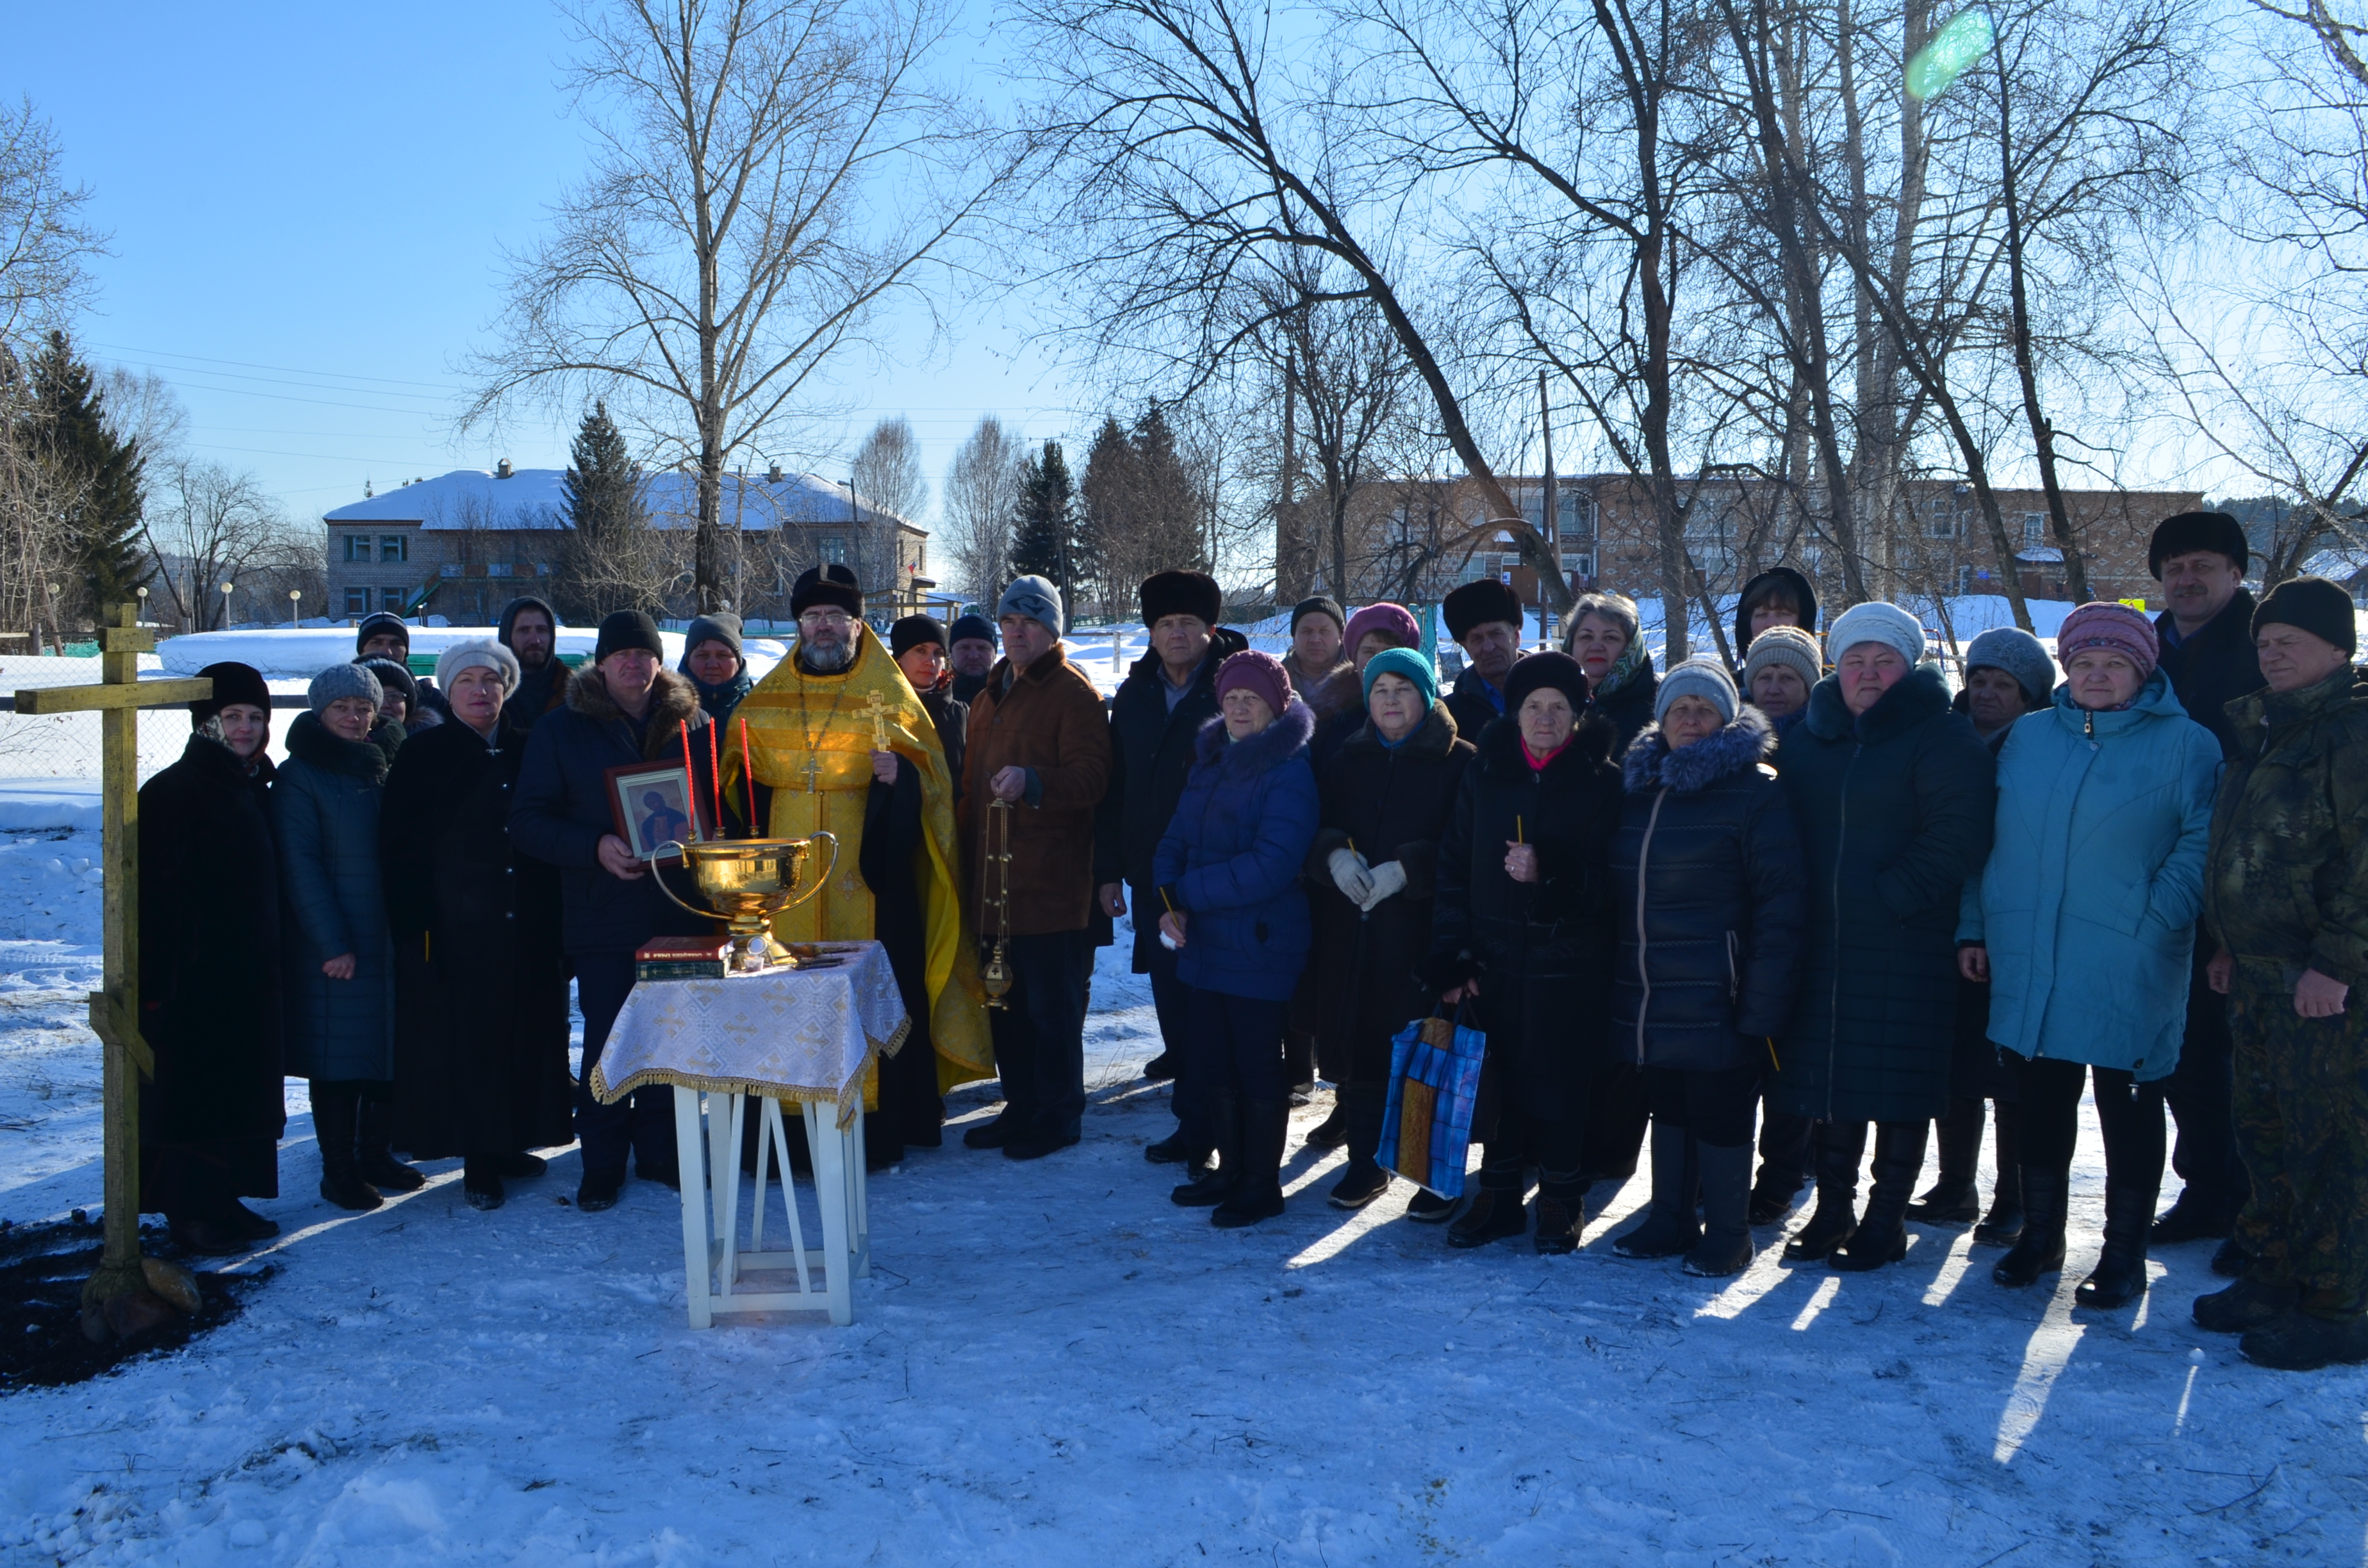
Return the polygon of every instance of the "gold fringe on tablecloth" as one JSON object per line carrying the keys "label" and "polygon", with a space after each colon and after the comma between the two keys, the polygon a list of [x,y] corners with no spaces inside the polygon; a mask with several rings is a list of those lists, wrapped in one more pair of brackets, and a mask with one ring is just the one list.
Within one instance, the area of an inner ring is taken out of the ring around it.
{"label": "gold fringe on tablecloth", "polygon": [[867,1052],[860,1068],[843,1087],[814,1086],[676,1073],[663,1069],[646,1069],[633,1074],[620,1085],[609,1085],[604,1074],[605,1062],[594,1064],[589,1085],[594,1097],[603,1104],[613,1104],[641,1087],[663,1085],[692,1088],[700,1092],[751,1095],[791,1103],[832,1103],[837,1108],[837,1126],[843,1131],[852,1125],[866,1081],[879,1056],[894,1056],[911,1034],[911,1019],[907,1015],[885,1041],[866,1034]]}

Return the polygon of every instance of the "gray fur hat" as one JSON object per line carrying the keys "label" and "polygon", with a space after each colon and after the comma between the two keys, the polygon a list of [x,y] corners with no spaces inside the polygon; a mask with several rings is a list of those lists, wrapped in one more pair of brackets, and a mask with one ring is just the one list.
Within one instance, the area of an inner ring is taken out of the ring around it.
{"label": "gray fur hat", "polygon": [[308,704],[313,712],[319,714],[336,700],[348,698],[362,698],[376,710],[383,700],[383,690],[378,678],[365,666],[354,664],[338,664],[324,669],[313,678],[308,688]]}
{"label": "gray fur hat", "polygon": [[1965,647],[1964,656],[1966,672],[1977,667],[1995,667],[2011,676],[2035,706],[2049,702],[2057,681],[2055,664],[2042,642],[2032,634],[2014,627],[1996,627],[1979,633]]}
{"label": "gray fur hat", "polygon": [[516,693],[523,674],[513,650],[493,639],[472,639],[448,646],[438,656],[435,677],[438,686],[449,692],[456,676],[466,669],[482,666],[495,670],[501,681],[505,699]]}

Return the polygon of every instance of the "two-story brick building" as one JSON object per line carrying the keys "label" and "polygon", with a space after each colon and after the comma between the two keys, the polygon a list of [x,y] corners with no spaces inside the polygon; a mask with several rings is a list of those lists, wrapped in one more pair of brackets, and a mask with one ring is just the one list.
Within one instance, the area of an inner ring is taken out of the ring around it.
{"label": "two-story brick building", "polygon": [[[1397,478],[1360,487],[1347,508],[1348,582],[1336,584],[1328,519],[1318,501],[1288,509],[1278,528],[1284,558],[1312,559],[1311,589],[1339,593],[1351,603],[1382,598],[1432,602],[1459,584],[1493,574],[1509,583],[1526,604],[1538,603],[1538,579],[1514,550],[1511,531],[1482,529],[1475,548],[1470,536],[1487,516],[1479,487],[1465,476]],[[1755,477],[1685,480],[1687,554],[1713,595],[1732,595],[1756,572],[1781,562],[1806,571],[1833,597],[1842,591],[1841,562],[1829,546],[1806,530],[1780,487]],[[1862,574],[1873,591],[1918,596],[2003,593],[1997,550],[1970,486],[1944,481],[1911,481],[1905,486],[1893,527],[1860,542]],[[1660,593],[1659,539],[1648,493],[1633,475],[1597,473],[1556,479],[1556,533],[1563,573],[1575,592],[1597,586],[1637,597]],[[2149,598],[2159,591],[2147,568],[2146,545],[2160,518],[2203,505],[2200,492],[2066,491],[2066,509],[2086,560],[2091,594],[2105,598]],[[2021,591],[2032,598],[2062,599],[2069,595],[2062,552],[2055,544],[2042,491],[1998,490]],[[1539,475],[1515,475],[1499,482],[1531,528],[1543,527],[1545,485]]]}
{"label": "two-story brick building", "polygon": [[[351,619],[377,610],[444,618],[453,625],[489,624],[505,602],[523,592],[548,595],[567,533],[564,469],[513,469],[506,460],[494,470],[460,470],[400,484],[324,514],[330,614]],[[830,482],[775,468],[763,476],[724,475],[721,515],[734,544],[725,563],[734,603],[744,616],[786,618],[790,585],[803,569],[822,561],[853,564],[883,606],[899,605],[930,587],[927,531]],[[642,496],[665,566],[678,577],[666,597],[689,608],[687,573],[697,515],[695,476],[666,471],[643,477]]]}

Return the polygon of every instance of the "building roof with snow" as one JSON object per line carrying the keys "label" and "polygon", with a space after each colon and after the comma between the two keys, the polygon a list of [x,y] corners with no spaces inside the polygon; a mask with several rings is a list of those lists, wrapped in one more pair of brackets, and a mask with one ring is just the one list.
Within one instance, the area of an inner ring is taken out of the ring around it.
{"label": "building roof with snow", "polygon": [[[565,528],[564,469],[511,469],[506,461],[495,471],[464,469],[407,483],[323,514],[328,525],[414,523],[424,530],[554,530]],[[750,531],[859,520],[888,524],[917,534],[925,531],[905,517],[864,502],[846,486],[811,474],[790,473],[776,467],[764,476],[723,474],[720,517],[725,526]],[[643,501],[653,526],[664,530],[696,526],[697,476],[680,471],[660,471],[642,476]]]}

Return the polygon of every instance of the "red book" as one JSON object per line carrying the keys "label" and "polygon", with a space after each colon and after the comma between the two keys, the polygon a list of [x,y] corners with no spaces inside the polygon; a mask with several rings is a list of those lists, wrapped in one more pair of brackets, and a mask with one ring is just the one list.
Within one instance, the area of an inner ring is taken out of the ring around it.
{"label": "red book", "polygon": [[722,962],[726,957],[732,942],[728,936],[696,937],[656,937],[638,949],[635,956],[638,962],[650,963]]}

